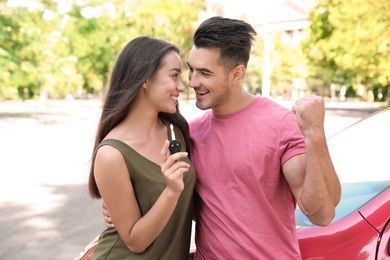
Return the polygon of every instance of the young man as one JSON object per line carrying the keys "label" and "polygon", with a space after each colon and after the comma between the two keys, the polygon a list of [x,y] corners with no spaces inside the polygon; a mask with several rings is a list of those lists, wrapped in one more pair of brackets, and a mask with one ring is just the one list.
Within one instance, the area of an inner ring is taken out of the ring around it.
{"label": "young man", "polygon": [[196,259],[301,259],[297,240],[294,213],[296,203],[315,225],[328,225],[335,215],[335,207],[339,202],[341,190],[339,181],[328,152],[324,129],[324,101],[321,97],[309,96],[298,100],[291,111],[265,98],[257,97],[245,91],[243,83],[252,43],[256,32],[248,23],[239,20],[217,17],[212,17],[201,24],[195,33],[193,39],[194,43],[188,59],[190,87],[196,91],[196,106],[203,110],[210,109],[201,117],[190,122],[190,133],[192,141],[191,159],[198,175],[195,190],[197,194],[196,209]]}

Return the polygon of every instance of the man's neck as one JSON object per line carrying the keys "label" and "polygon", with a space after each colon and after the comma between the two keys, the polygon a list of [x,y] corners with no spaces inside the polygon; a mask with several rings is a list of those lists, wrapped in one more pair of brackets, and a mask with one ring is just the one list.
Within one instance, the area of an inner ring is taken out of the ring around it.
{"label": "man's neck", "polygon": [[221,116],[233,114],[243,109],[249,105],[256,97],[254,95],[247,92],[243,90],[243,93],[240,95],[231,95],[232,99],[227,100],[226,104],[221,104],[220,106],[212,108],[213,114],[216,115]]}

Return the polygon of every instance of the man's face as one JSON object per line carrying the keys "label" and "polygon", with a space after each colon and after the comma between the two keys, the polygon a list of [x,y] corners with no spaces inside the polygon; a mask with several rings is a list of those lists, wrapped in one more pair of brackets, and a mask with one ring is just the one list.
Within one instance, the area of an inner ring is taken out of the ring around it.
{"label": "man's face", "polygon": [[230,90],[228,82],[228,76],[224,72],[224,67],[220,64],[218,62],[220,55],[220,49],[216,48],[197,48],[193,46],[189,55],[188,61],[187,63],[189,67],[189,86],[195,90],[196,96],[196,106],[200,109],[205,110],[210,108],[215,109],[225,104],[230,94]]}

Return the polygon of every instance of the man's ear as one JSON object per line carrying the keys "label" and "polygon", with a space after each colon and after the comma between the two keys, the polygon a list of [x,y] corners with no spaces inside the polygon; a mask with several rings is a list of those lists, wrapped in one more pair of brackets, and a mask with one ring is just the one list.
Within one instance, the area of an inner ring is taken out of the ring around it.
{"label": "man's ear", "polygon": [[232,79],[233,81],[242,80],[245,74],[246,70],[245,66],[243,65],[239,65],[237,66],[233,69],[231,73],[232,73]]}

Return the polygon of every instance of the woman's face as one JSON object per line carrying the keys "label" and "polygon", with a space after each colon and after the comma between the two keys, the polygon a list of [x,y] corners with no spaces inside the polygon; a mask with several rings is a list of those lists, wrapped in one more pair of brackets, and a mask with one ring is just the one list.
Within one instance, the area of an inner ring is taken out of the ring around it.
{"label": "woman's face", "polygon": [[162,60],[162,64],[156,73],[152,78],[147,81],[147,96],[150,101],[156,108],[158,112],[172,113],[172,114],[176,112],[176,107],[180,92],[184,92],[185,88],[181,78],[182,68],[182,62],[179,55],[174,51],[169,51]]}

